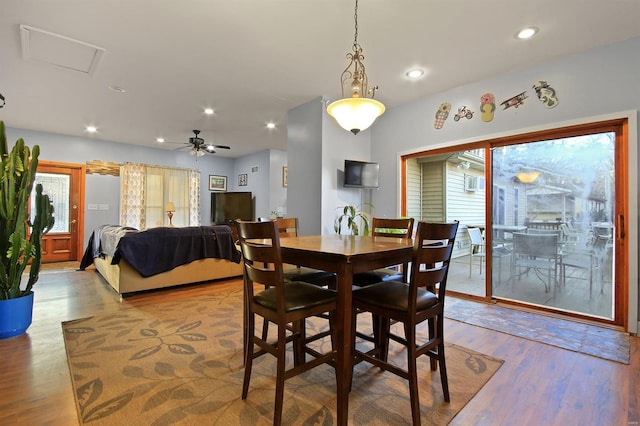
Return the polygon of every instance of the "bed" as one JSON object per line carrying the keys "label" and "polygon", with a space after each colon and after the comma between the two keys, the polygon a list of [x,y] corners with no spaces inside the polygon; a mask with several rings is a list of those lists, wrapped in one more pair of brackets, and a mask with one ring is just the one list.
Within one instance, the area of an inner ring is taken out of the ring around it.
{"label": "bed", "polygon": [[102,225],[93,231],[85,251],[79,269],[84,270],[92,264],[104,279],[121,295],[142,291],[240,276],[242,275],[241,256],[234,243],[231,229],[225,225],[176,228],[163,227],[140,231],[133,228],[111,225]]}

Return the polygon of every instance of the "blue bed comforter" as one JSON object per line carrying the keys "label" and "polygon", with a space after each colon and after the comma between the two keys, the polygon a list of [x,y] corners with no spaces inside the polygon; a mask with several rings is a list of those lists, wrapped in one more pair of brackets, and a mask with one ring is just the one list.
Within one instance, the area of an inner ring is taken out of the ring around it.
{"label": "blue bed comforter", "polygon": [[[197,259],[212,258],[226,259],[236,263],[240,262],[241,256],[234,243],[231,230],[227,225],[172,228],[167,227],[155,228],[144,231],[134,232],[123,232],[118,241],[115,251],[112,256],[112,264],[118,264],[120,259],[124,259],[137,271],[144,277],[148,277],[171,270],[178,266],[189,263]],[[105,234],[104,229],[101,234]]]}

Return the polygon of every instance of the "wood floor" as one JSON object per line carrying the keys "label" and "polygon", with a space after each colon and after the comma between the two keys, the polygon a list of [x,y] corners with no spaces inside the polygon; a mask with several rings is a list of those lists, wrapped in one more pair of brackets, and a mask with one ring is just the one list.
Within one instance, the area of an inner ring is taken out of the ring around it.
{"label": "wood floor", "polygon": [[[447,319],[445,335],[448,341],[505,360],[504,364],[496,374],[456,417],[451,425],[638,425],[640,420],[640,339],[632,337],[630,366],[608,361],[454,321]],[[241,282],[237,280],[144,293],[121,300],[92,269],[84,272],[46,270],[35,287],[34,321],[27,334],[12,339],[0,340],[0,425],[74,425],[78,423],[60,323],[64,321],[112,312],[136,306],[192,297],[240,286]]]}

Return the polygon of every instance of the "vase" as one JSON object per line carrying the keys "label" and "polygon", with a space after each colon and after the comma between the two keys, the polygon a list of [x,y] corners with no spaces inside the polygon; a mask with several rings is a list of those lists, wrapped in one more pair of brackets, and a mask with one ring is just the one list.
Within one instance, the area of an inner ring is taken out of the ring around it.
{"label": "vase", "polygon": [[24,333],[32,323],[32,315],[33,309],[34,293],[32,292],[27,295],[17,298],[4,300],[0,300],[0,339],[5,339],[17,336]]}

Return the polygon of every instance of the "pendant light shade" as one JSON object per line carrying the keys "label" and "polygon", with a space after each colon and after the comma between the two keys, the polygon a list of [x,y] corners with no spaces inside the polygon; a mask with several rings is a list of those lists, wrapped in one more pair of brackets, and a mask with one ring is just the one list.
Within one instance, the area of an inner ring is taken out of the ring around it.
{"label": "pendant light shade", "polygon": [[355,134],[370,127],[378,116],[382,115],[385,110],[385,106],[379,101],[369,98],[361,98],[353,97],[335,101],[328,105],[327,110],[328,114],[335,118],[339,125],[346,130],[350,131]]}
{"label": "pendant light shade", "polygon": [[[354,135],[372,125],[376,118],[383,114],[385,110],[384,105],[373,98],[378,87],[374,86],[369,90],[368,85],[368,78],[365,71],[362,49],[357,40],[358,30],[357,14],[358,10],[358,0],[355,0],[355,34],[352,49],[346,56],[350,62],[341,75],[342,99],[330,103],[327,108],[327,113],[336,119],[339,125],[346,130],[351,131]],[[349,87],[351,97],[345,97],[345,87]]]}

